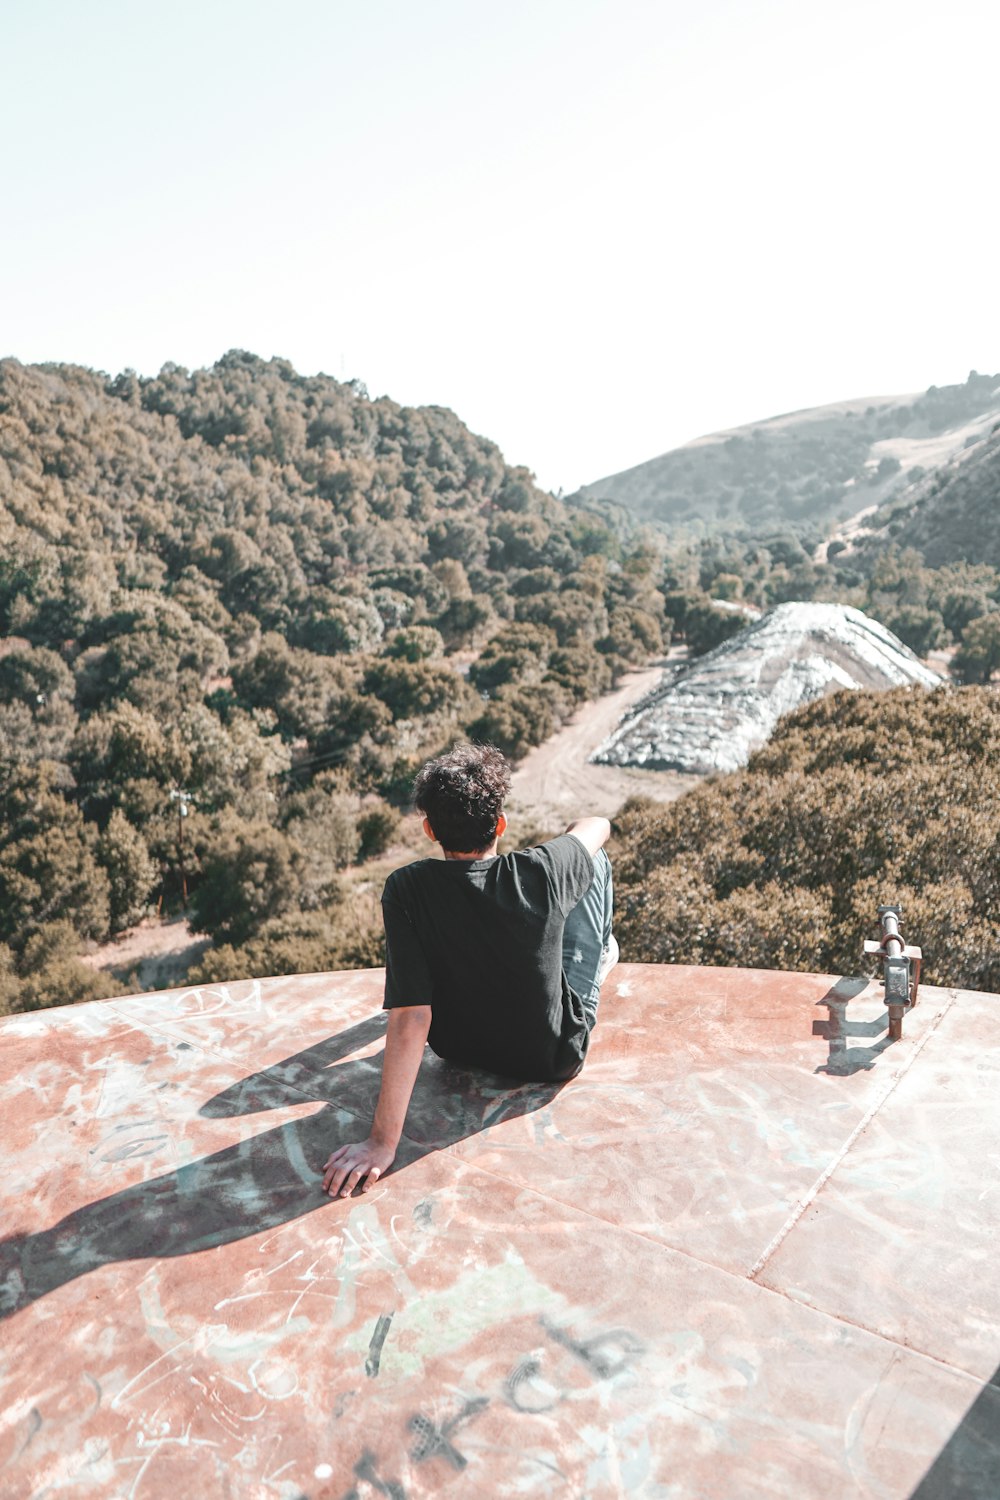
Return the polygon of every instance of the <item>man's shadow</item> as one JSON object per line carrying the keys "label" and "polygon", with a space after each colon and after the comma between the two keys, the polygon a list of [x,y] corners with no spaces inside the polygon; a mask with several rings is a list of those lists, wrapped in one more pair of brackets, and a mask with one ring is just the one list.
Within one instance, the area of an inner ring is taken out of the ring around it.
{"label": "man's shadow", "polygon": [[[381,1055],[343,1060],[378,1040],[386,1028],[381,1013],[240,1081],[208,1100],[199,1111],[201,1117],[219,1119],[311,1102],[319,1107],[312,1113],[74,1211],[47,1230],[0,1239],[0,1319],[75,1278],[112,1262],[177,1256],[220,1246],[280,1226],[330,1203],[321,1186],[323,1166],[332,1149],[366,1136],[381,1082]],[[425,1156],[505,1120],[541,1109],[554,1098],[563,1084],[525,1084],[444,1063],[428,1051],[421,1066],[392,1174]]]}
{"label": "man's shadow", "polygon": [[[846,1076],[861,1070],[869,1070],[874,1067],[879,1056],[891,1043],[888,1033],[888,1012],[872,1021],[850,1021],[847,1017],[849,1001],[868,988],[869,981],[863,978],[841,978],[817,1004],[827,1007],[829,1019],[813,1022],[813,1034],[825,1037],[829,1047],[827,1062],[814,1071],[839,1076]],[[881,1040],[870,1046],[850,1046],[849,1039],[853,1037],[870,1037],[881,1036]]]}

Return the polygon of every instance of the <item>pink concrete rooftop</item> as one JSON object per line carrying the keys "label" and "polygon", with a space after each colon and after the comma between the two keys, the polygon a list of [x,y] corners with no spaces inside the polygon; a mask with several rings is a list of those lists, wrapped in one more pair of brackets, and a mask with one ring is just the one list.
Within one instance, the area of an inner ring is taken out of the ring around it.
{"label": "pink concrete rooftop", "polygon": [[396,1166],[369,1194],[333,1203],[320,1193],[320,1169],[331,1148],[366,1131],[379,1080],[381,973],[367,972],[285,978],[144,996],[9,1018],[0,1023],[4,1198],[0,1269],[0,1496],[148,1500],[410,1500],[430,1496],[779,1500],[852,1497],[993,1500],[1000,1494],[1000,1282],[995,1265],[1000,1198],[1000,999],[925,987],[898,1043],[888,1046],[879,987],[800,974],[622,965],[607,986],[592,1054],[583,1075],[563,1087],[515,1086],[425,1060]]}

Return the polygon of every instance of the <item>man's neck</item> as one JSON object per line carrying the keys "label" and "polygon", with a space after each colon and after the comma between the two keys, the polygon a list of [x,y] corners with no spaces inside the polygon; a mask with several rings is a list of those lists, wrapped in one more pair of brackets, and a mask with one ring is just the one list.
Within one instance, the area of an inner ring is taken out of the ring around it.
{"label": "man's neck", "polygon": [[470,853],[461,853],[443,850],[445,860],[470,862],[493,858],[497,856],[498,840],[495,839],[490,846],[484,850]]}

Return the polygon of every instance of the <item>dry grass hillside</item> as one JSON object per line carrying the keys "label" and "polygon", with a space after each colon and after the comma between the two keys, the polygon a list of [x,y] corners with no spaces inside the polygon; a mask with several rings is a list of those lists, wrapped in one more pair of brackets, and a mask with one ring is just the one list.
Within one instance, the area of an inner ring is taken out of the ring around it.
{"label": "dry grass hillside", "polygon": [[761,531],[780,526],[823,532],[867,508],[883,505],[987,434],[1000,415],[1000,377],[972,374],[964,384],[930,389],[921,394],[868,397],[795,412],[708,435],[631,468],[581,487],[582,498],[615,502],[637,515],[696,533],[721,527]]}

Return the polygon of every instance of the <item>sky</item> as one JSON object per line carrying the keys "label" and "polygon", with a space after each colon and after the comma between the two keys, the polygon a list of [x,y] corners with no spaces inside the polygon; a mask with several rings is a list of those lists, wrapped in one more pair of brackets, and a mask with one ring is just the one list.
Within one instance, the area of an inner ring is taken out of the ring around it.
{"label": "sky", "polygon": [[289,359],[301,371],[356,379],[402,403],[446,405],[552,490],[569,492],[712,430],[848,397],[920,390],[1000,369],[1000,302],[996,288],[996,59],[1000,54],[1000,5],[988,0],[576,0],[173,0],[169,7],[101,0],[0,0],[0,355],[154,374],[167,360],[195,369],[236,347]]}

